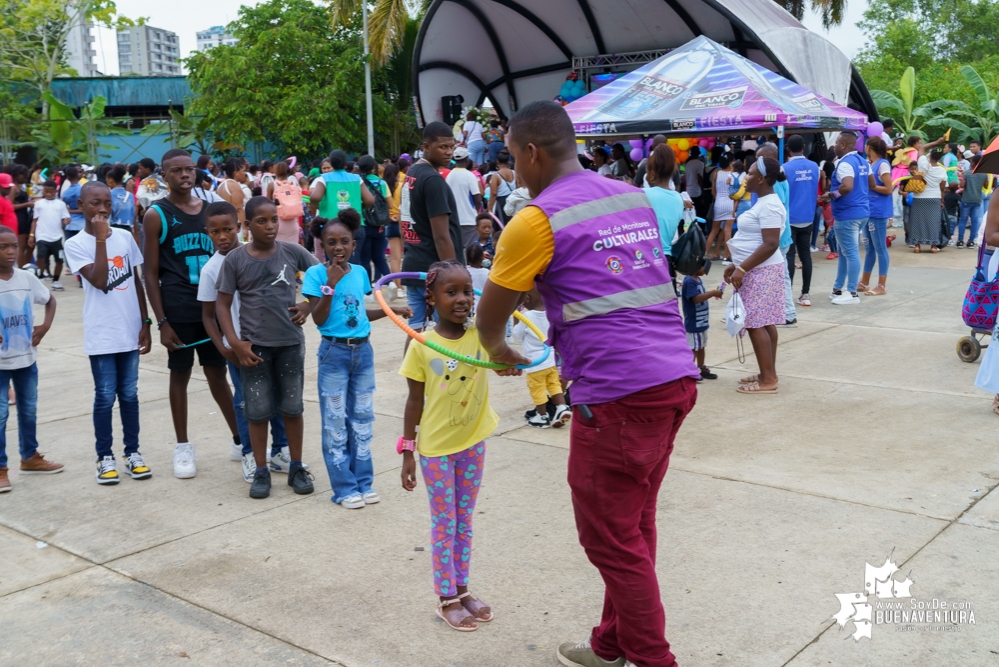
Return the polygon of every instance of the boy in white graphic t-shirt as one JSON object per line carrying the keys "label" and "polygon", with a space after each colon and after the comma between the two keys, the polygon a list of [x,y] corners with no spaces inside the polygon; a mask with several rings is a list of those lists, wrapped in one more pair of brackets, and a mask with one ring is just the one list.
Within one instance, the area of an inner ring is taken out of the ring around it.
{"label": "boy in white graphic t-shirt", "polygon": [[151,478],[151,472],[139,452],[139,405],[137,393],[139,355],[150,352],[150,321],[147,316],[145,295],[140,281],[135,278],[144,258],[130,233],[109,227],[112,206],[111,191],[102,183],[95,181],[84,185],[80,193],[79,204],[85,219],[85,228],[65,243],[65,257],[69,268],[84,278],[84,352],[89,355],[96,388],[93,413],[97,454],[97,484],[112,485],[119,482],[113,450],[112,409],[117,396],[122,422],[126,472],[134,479]]}

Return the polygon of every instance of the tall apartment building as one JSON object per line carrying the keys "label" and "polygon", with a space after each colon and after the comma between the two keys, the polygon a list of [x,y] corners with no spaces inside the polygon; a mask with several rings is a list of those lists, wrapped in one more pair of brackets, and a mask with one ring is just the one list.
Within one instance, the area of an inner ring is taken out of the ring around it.
{"label": "tall apartment building", "polygon": [[100,75],[94,60],[96,52],[93,46],[95,39],[92,29],[92,23],[79,23],[68,33],[65,47],[66,61],[67,65],[75,69],[79,77],[91,77]]}
{"label": "tall apartment building", "polygon": [[197,32],[197,51],[206,51],[214,46],[225,45],[233,46],[239,41],[226,31],[225,26],[213,26],[206,30]]}
{"label": "tall apartment building", "polygon": [[181,75],[181,69],[179,61],[179,40],[175,33],[147,25],[130,27],[119,31],[117,35],[119,70],[121,75],[135,74],[143,76],[158,76]]}

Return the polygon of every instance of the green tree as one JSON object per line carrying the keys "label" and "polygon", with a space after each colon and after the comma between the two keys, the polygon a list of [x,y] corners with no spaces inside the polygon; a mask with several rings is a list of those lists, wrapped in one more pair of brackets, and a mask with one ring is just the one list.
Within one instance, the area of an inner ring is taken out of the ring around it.
{"label": "green tree", "polygon": [[954,120],[951,124],[960,134],[960,139],[975,139],[980,142],[989,141],[999,132],[999,103],[992,89],[973,66],[965,65],[960,68],[962,75],[977,96],[976,104],[967,104],[963,102],[955,102],[950,113],[967,119],[968,124]]}
{"label": "green tree", "polygon": [[953,120],[947,116],[947,111],[962,103],[951,100],[939,100],[917,106],[915,102],[916,98],[916,80],[914,68],[908,66],[899,81],[898,86],[899,97],[892,93],[876,89],[870,90],[872,98],[879,108],[890,110],[898,115],[893,116],[899,129],[908,136],[916,135],[926,139],[928,130],[933,127],[953,126]]}
{"label": "green tree", "polygon": [[[0,65],[9,70],[14,79],[29,83],[36,91],[38,99],[43,101],[43,109],[47,110],[44,94],[49,91],[53,79],[57,74],[76,73],[66,66],[66,45],[68,36],[82,24],[90,23],[116,29],[136,22],[118,15],[114,0],[0,0]],[[43,118],[49,115],[43,111]]]}
{"label": "green tree", "polygon": [[[270,142],[280,155],[315,155],[334,147],[364,150],[363,52],[355,25],[331,31],[328,10],[307,0],[270,0],[254,7],[241,7],[238,19],[227,28],[239,41],[238,46],[218,46],[206,52],[195,53],[185,61],[189,71],[188,80],[196,96],[191,105],[192,114],[203,117],[217,141],[247,145],[253,142]],[[391,126],[392,110],[378,95],[374,101],[376,128]],[[375,83],[384,87],[384,80]]]}

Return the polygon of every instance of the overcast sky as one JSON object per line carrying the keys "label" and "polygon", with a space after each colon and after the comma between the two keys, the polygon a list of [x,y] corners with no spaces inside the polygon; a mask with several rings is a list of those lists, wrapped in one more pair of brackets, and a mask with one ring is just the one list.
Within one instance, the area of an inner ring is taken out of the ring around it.
{"label": "overcast sky", "polygon": [[[151,3],[144,0],[117,0],[116,5],[120,13],[131,18],[146,17],[149,25],[177,33],[180,44],[180,53],[185,57],[196,48],[196,33],[215,25],[224,25],[235,19],[242,4],[253,5],[257,2],[240,3],[234,0],[217,0],[211,3],[200,0],[174,0],[168,3]],[[863,0],[849,0],[843,24],[825,33],[817,15],[807,14],[803,22],[809,29],[822,33],[848,56],[852,58],[862,47],[865,40],[863,34],[855,25],[861,18],[867,3]],[[98,69],[108,75],[119,74],[115,34],[111,30],[100,29],[95,32],[97,55],[95,59]]]}

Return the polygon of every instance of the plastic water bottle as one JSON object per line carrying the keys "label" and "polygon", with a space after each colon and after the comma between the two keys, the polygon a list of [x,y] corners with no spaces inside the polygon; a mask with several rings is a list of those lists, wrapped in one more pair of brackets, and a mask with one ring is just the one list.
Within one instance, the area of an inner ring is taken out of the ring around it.
{"label": "plastic water bottle", "polygon": [[594,121],[603,116],[638,118],[649,116],[688,91],[710,71],[714,62],[714,54],[707,50],[697,49],[668,56],[656,67],[623,92],[597,108],[585,116],[582,121]]}

